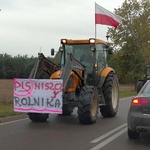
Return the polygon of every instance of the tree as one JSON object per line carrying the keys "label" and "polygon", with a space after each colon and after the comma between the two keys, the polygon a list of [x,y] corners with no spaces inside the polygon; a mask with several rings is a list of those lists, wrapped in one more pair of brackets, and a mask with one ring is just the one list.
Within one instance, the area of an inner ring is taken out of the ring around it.
{"label": "tree", "polygon": [[135,0],[125,0],[121,7],[117,9],[115,9],[115,14],[117,14],[122,17],[122,22],[116,31],[111,28],[108,29],[108,33],[111,35],[110,37],[113,42],[113,46],[116,51],[115,55],[110,59],[110,62],[115,61],[117,62],[114,64],[117,69],[117,73],[119,74],[120,80],[122,82],[136,82],[142,75],[144,66],[148,64],[150,64],[150,15],[150,1],[148,0],[143,0],[139,1]]}

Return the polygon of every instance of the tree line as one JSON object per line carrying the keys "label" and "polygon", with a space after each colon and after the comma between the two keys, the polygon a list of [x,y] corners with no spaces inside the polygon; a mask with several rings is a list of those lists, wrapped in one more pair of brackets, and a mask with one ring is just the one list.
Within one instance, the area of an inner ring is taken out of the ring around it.
{"label": "tree line", "polygon": [[[29,57],[27,56],[29,55],[23,55],[25,56],[18,55],[13,57],[10,55],[6,53],[4,54],[0,54],[0,79],[6,79],[23,78],[28,78],[32,69],[38,58],[33,56]],[[57,64],[59,63],[59,59],[60,59],[57,54],[55,57],[56,58],[48,57],[46,58],[53,62]],[[49,78],[49,76],[43,72],[42,71],[41,78]]]}
{"label": "tree line", "polygon": [[20,78],[18,77],[24,78],[28,78],[28,77],[33,66],[37,58],[35,57],[30,57],[30,59],[27,55],[23,56],[19,55],[12,57],[11,55],[4,53],[6,54],[0,54],[0,79],[7,79]]}

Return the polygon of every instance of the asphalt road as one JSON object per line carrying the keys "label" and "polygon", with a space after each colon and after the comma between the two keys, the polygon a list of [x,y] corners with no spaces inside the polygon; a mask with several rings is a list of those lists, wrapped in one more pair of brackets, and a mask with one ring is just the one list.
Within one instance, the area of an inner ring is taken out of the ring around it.
{"label": "asphalt road", "polygon": [[119,110],[117,116],[113,118],[104,118],[99,114],[98,119],[96,123],[92,125],[81,125],[78,120],[76,110],[74,112],[71,116],[62,116],[54,114],[50,115],[50,117],[46,123],[34,123],[27,119],[23,119],[16,121],[9,122],[0,124],[0,150],[142,150],[150,150],[150,134],[144,134],[137,140],[132,140],[128,139],[127,132],[127,125],[126,120],[131,98],[121,99],[119,105]]}

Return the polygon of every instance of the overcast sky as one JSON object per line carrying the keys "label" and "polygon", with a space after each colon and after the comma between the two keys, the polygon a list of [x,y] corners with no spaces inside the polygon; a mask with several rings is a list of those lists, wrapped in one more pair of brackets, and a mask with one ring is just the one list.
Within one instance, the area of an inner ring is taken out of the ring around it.
{"label": "overcast sky", "polygon": [[[50,56],[50,49],[53,48],[57,51],[60,45],[60,38],[79,39],[87,39],[91,38],[95,36],[95,23],[94,25],[95,17],[94,19],[95,13],[95,2],[103,7],[108,10],[112,12],[114,11],[114,8],[119,8],[125,0],[94,0],[96,1],[90,0],[0,0],[0,54],[6,53],[12,56],[17,56],[18,54],[22,55],[35,56],[41,51],[46,56]],[[109,26],[103,25],[97,25],[97,38],[102,38],[100,39],[106,40],[105,35],[106,37],[107,27]]]}

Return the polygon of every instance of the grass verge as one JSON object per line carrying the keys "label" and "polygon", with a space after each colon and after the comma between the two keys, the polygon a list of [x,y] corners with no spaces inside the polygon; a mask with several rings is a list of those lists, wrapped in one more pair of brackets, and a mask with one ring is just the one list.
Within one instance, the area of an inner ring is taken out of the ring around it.
{"label": "grass verge", "polygon": [[127,97],[134,96],[137,94],[135,91],[129,91],[131,92],[127,91],[120,91],[119,94],[119,98],[123,98]]}
{"label": "grass verge", "polygon": [[7,102],[1,102],[0,105],[0,118],[3,118],[11,116],[20,115],[25,113],[15,112],[13,108],[13,104],[10,102],[5,103]]}

